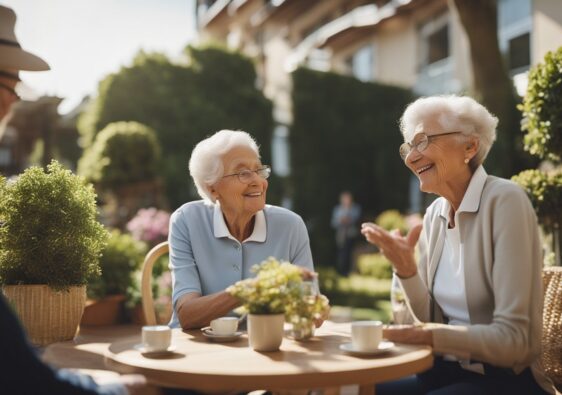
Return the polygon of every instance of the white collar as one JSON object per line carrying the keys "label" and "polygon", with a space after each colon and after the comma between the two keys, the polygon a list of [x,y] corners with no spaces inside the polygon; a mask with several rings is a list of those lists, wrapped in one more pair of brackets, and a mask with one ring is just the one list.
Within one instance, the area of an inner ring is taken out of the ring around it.
{"label": "white collar", "polygon": [[[219,203],[217,202],[214,206],[213,220],[214,236],[217,238],[228,237],[229,239],[236,240],[231,234],[227,226]],[[258,242],[265,242],[266,238],[266,219],[263,210],[259,210],[255,215],[254,229],[251,235],[243,241],[243,243],[251,241]]]}
{"label": "white collar", "polygon": [[[471,178],[469,185],[464,195],[458,210],[455,214],[462,212],[474,212],[478,211],[485,183],[488,175],[481,164],[476,170]],[[449,222],[450,203],[444,198],[445,202],[441,208],[441,216],[445,218]]]}

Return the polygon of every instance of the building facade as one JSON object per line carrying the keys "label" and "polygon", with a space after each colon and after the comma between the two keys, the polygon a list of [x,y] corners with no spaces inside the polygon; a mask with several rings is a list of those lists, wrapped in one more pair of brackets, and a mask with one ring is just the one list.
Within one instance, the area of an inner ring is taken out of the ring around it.
{"label": "building facade", "polygon": [[[277,174],[284,176],[290,173],[287,138],[292,121],[291,100],[291,72],[301,65],[324,71],[331,71],[355,77],[363,81],[370,81],[410,88],[418,95],[428,95],[471,91],[473,80],[468,39],[455,8],[449,0],[199,0],[197,6],[197,20],[201,41],[215,41],[242,52],[255,60],[261,88],[274,105],[273,167]],[[497,0],[498,12],[498,37],[501,50],[518,93],[522,95],[526,88],[528,69],[533,65],[541,61],[547,52],[562,46],[562,3],[558,0]]]}

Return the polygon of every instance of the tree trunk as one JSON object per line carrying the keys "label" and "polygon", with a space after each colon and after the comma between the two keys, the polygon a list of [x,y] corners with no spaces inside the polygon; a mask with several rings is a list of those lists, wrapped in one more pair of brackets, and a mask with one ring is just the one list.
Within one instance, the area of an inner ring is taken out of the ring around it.
{"label": "tree trunk", "polygon": [[495,165],[490,170],[495,173],[505,176],[511,176],[514,172],[514,158],[516,154],[516,140],[520,131],[519,120],[520,116],[516,109],[516,104],[514,88],[500,51],[497,30],[497,5],[496,0],[450,0],[456,8],[461,22],[468,36],[474,80],[475,97],[490,111],[499,118],[497,141],[490,157]]}

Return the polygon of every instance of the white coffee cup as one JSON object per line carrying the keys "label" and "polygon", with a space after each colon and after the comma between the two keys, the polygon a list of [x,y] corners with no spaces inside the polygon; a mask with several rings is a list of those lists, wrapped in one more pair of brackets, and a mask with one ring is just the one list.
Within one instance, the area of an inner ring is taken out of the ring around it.
{"label": "white coffee cup", "polygon": [[214,320],[210,323],[213,334],[217,335],[222,336],[234,335],[238,327],[238,317],[221,317]]}
{"label": "white coffee cup", "polygon": [[144,349],[148,352],[153,352],[166,351],[170,347],[172,334],[171,330],[168,326],[164,325],[158,325],[154,326],[142,326],[142,341]]}
{"label": "white coffee cup", "polygon": [[383,325],[381,321],[356,321],[351,324],[352,342],[353,349],[360,351],[376,351],[382,339],[383,329]]}

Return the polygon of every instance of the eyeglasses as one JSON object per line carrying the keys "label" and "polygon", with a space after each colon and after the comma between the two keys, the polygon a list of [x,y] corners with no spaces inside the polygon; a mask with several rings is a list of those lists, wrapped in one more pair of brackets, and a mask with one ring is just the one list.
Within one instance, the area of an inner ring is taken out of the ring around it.
{"label": "eyeglasses", "polygon": [[405,160],[412,150],[415,149],[420,153],[424,151],[432,140],[439,137],[454,134],[463,133],[459,131],[454,131],[456,132],[451,132],[433,135],[428,135],[424,133],[418,133],[414,138],[415,142],[411,143],[406,142],[400,145],[399,150],[400,155],[403,160]]}
{"label": "eyeglasses", "polygon": [[271,173],[271,168],[266,165],[256,170],[243,170],[239,172],[223,176],[223,178],[234,176],[238,176],[238,178],[241,183],[248,184],[252,181],[254,174],[256,174],[263,179],[268,179]]}
{"label": "eyeglasses", "polygon": [[5,84],[0,82],[0,88],[2,88],[9,92],[13,96],[16,101],[18,101],[21,99],[20,97],[14,89],[9,86]]}

